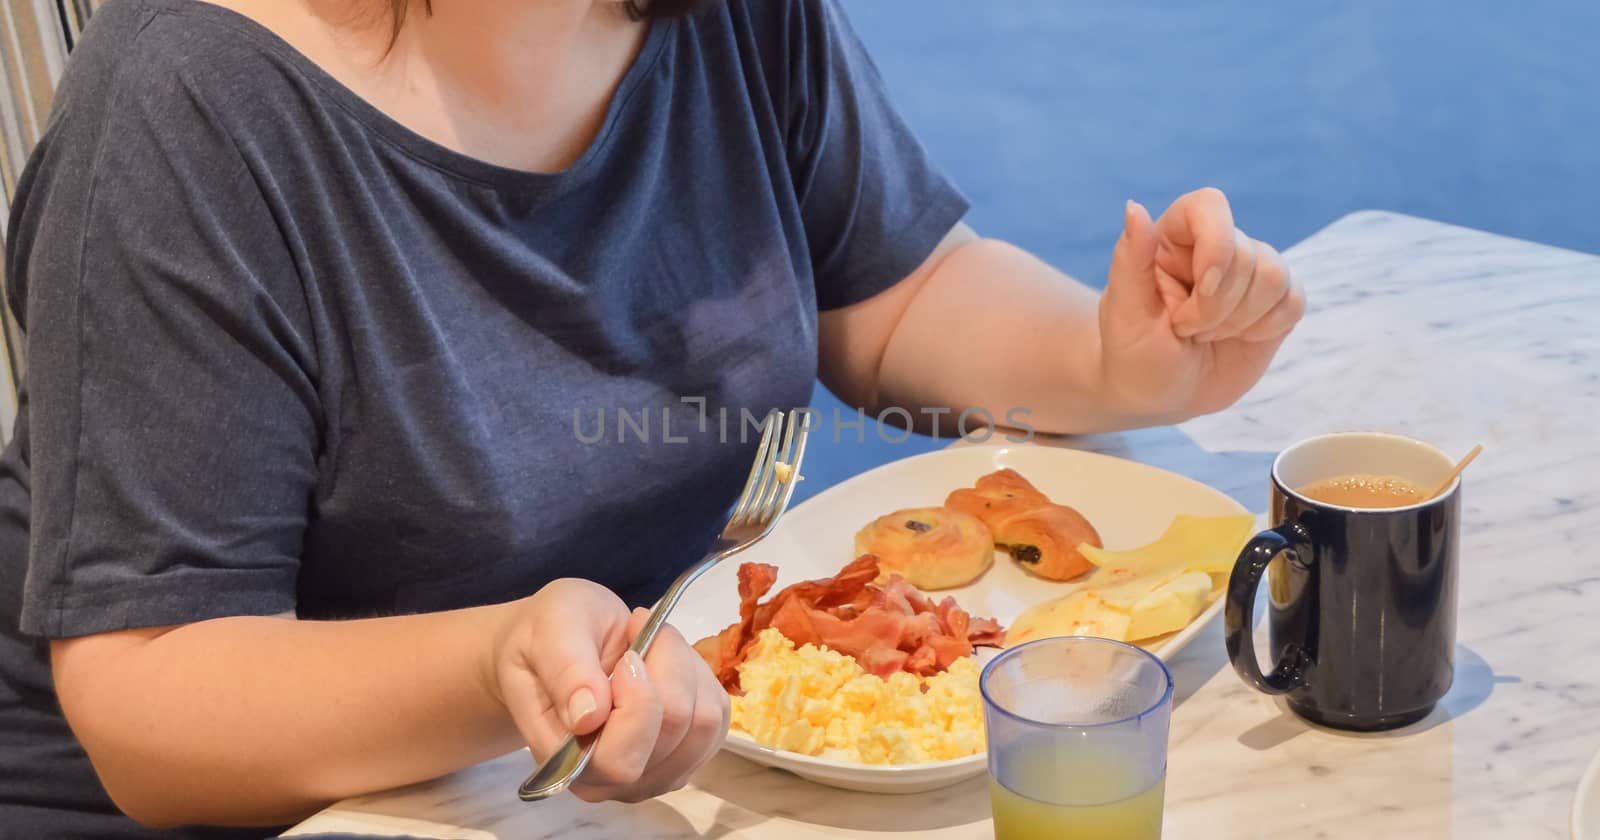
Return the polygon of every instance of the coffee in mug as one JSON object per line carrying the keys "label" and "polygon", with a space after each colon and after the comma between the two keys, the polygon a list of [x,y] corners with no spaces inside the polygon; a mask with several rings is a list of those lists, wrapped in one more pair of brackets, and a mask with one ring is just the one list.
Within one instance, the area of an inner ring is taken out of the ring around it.
{"label": "coffee in mug", "polygon": [[[1423,719],[1446,693],[1453,682],[1461,484],[1458,478],[1438,496],[1426,498],[1455,466],[1449,457],[1432,446],[1403,437],[1376,433],[1344,433],[1310,439],[1282,451],[1272,466],[1270,529],[1255,536],[1243,550],[1230,577],[1225,606],[1225,637],[1231,664],[1245,681],[1265,693],[1285,695],[1290,708],[1303,718],[1326,726],[1356,730],[1388,730]],[[1262,574],[1268,578],[1270,672],[1261,672],[1253,643],[1253,607]]]}
{"label": "coffee in mug", "polygon": [[1338,506],[1361,508],[1386,508],[1407,506],[1422,501],[1428,491],[1399,476],[1355,474],[1321,480],[1297,489],[1300,494],[1312,500]]}

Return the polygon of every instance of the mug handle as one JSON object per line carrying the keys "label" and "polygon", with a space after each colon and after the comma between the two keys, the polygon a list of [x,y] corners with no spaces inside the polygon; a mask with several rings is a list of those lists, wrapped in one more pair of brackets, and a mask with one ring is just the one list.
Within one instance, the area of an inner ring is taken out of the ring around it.
{"label": "mug handle", "polygon": [[1270,561],[1281,553],[1294,552],[1298,561],[1309,556],[1298,549],[1309,548],[1309,537],[1297,523],[1288,523],[1258,534],[1243,548],[1230,575],[1224,614],[1225,643],[1231,664],[1245,682],[1270,695],[1284,694],[1303,684],[1307,660],[1304,648],[1295,642],[1286,647],[1285,654],[1269,674],[1262,674],[1255,651],[1253,636],[1253,608],[1260,579]]}

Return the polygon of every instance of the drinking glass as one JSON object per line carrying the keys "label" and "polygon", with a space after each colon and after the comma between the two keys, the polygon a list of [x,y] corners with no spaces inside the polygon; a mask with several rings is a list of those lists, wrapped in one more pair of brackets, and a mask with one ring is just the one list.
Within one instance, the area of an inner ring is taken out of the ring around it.
{"label": "drinking glass", "polygon": [[985,667],[979,682],[984,700],[995,836],[999,840],[1158,840],[1161,834],[1166,760],[1173,687],[1172,675],[1158,657],[1130,644],[1092,637],[1061,637],[1038,640],[1005,650]]}

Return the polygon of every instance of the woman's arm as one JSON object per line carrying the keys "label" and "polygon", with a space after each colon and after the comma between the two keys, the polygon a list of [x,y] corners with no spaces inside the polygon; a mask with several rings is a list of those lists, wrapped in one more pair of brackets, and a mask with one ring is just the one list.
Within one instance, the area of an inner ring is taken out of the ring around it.
{"label": "woman's arm", "polygon": [[129,630],[52,643],[55,684],[65,713],[113,800],[129,816],[148,825],[211,824],[268,825],[297,821],[338,798],[440,775],[518,747],[517,729],[491,693],[485,641],[506,609],[505,605],[441,613],[338,622],[310,622],[260,617],[221,618],[178,627]]}
{"label": "woman's arm", "polygon": [[820,314],[820,376],[844,401],[873,408],[904,406],[928,429],[934,416],[921,408],[950,409],[941,431],[953,430],[956,416],[967,407],[982,407],[1001,425],[1011,409],[1027,409],[1022,419],[1036,430],[1054,433],[1086,433],[1173,422],[1228,406],[1256,381],[1304,309],[1304,299],[1277,252],[1236,232],[1225,197],[1212,189],[1184,195],[1157,223],[1131,202],[1105,294],[1096,293],[1013,245],[981,237],[959,224],[910,277],[864,303]]}
{"label": "woman's arm", "polygon": [[931,431],[933,416],[918,411],[923,407],[950,408],[941,431],[948,434],[962,409],[984,407],[995,421],[1003,423],[1008,409],[1023,405],[1032,411],[1024,419],[1041,428],[1081,431],[1132,424],[1100,401],[1095,360],[1098,350],[1097,293],[1007,242],[981,238],[963,223],[949,234],[928,261],[907,279],[865,303],[820,314],[820,376],[845,402],[878,410],[891,406],[904,407],[918,419],[918,430]]}
{"label": "woman's arm", "polygon": [[572,728],[587,733],[607,721],[591,769],[574,792],[589,799],[638,799],[676,787],[714,752],[727,725],[727,700],[706,667],[675,631],[658,637],[642,669],[622,653],[641,623],[611,593],[592,583],[566,579],[518,602],[448,612],[332,622],[263,617],[222,618],[176,627],[120,631],[52,643],[56,690],[69,721],[117,806],[140,823],[156,826],[189,824],[274,825],[300,820],[337,799],[440,776],[527,744],[540,756],[548,755]]}

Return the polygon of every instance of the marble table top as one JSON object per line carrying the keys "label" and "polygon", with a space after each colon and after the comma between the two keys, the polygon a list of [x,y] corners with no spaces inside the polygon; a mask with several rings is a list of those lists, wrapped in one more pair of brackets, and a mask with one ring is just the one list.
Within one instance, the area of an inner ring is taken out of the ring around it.
{"label": "marble table top", "polygon": [[[1228,668],[1218,621],[1172,662],[1179,693],[1171,731],[1165,835],[1176,838],[1565,838],[1575,785],[1600,743],[1600,433],[1600,258],[1385,212],[1360,212],[1339,220],[1286,253],[1308,289],[1312,310],[1266,377],[1242,402],[1224,412],[1175,427],[1036,442],[1106,452],[1185,474],[1226,491],[1254,511],[1265,511],[1268,470],[1273,453],[1296,440],[1334,430],[1373,429],[1408,434],[1455,453],[1486,444],[1465,482],[1457,667],[1453,690],[1427,720],[1396,733],[1346,735],[1300,723],[1281,702],[1249,690]],[[586,804],[568,795],[535,806],[517,801],[514,790],[533,762],[521,751],[433,782],[341,802],[293,829],[289,835],[334,832],[454,838],[791,838],[919,836],[930,840],[991,837],[986,777],[928,794],[880,796],[833,790],[722,753],[687,788],[640,805]]]}

